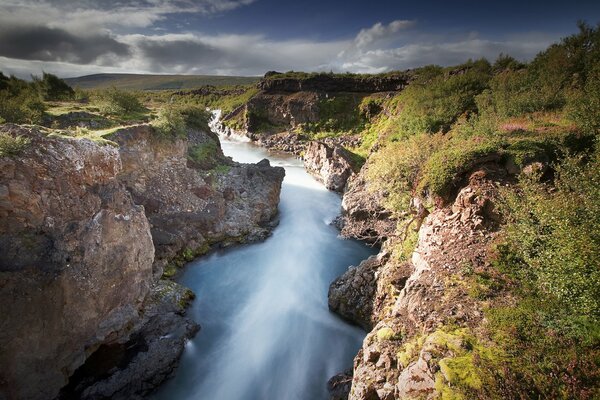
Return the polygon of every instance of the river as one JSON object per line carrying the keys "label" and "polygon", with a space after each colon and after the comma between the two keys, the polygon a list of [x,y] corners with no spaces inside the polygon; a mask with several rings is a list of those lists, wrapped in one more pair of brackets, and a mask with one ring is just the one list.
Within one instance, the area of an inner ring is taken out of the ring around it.
{"label": "river", "polygon": [[347,269],[375,252],[357,241],[339,239],[337,230],[329,224],[339,212],[341,201],[339,195],[328,191],[305,172],[302,162],[292,157],[270,154],[265,150],[244,142],[221,140],[225,154],[240,162],[256,162],[269,157],[271,164],[286,168],[280,203],[280,224],[265,242],[215,252],[187,265],[178,281],[195,292],[197,297],[187,314],[201,325],[201,331],[187,345],[175,376],[165,384],[155,396],[157,400],[205,399],[210,400],[308,400],[328,399],[326,383],[331,376],[350,367],[365,335],[363,331],[346,323],[327,309],[327,293],[329,284]]}

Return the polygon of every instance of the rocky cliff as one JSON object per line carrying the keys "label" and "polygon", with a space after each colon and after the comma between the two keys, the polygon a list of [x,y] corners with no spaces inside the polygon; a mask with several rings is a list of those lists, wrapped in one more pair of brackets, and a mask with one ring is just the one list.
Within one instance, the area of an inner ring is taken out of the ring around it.
{"label": "rocky cliff", "polygon": [[396,72],[391,74],[377,75],[359,75],[349,74],[345,75],[320,73],[312,74],[299,73],[296,77],[293,73],[288,74],[271,71],[265,74],[265,78],[259,82],[258,88],[268,93],[282,92],[318,91],[327,92],[367,92],[369,93],[401,90],[410,82],[410,73],[406,72]]}
{"label": "rocky cliff", "polygon": [[303,157],[305,167],[308,172],[324,184],[326,188],[338,192],[343,192],[349,179],[354,176],[359,169],[352,157],[351,153],[339,145],[335,145],[331,146],[324,142],[316,141],[312,141],[307,144]]}
{"label": "rocky cliff", "polygon": [[375,399],[434,398],[441,384],[451,385],[457,381],[447,366],[457,357],[472,356],[470,348],[473,344],[468,333],[470,329],[477,329],[482,319],[484,303],[471,293],[468,284],[475,274],[484,275],[492,271],[486,251],[498,233],[499,219],[494,207],[497,195],[497,183],[506,179],[505,171],[492,165],[472,172],[468,185],[461,189],[453,204],[435,211],[425,218],[418,232],[418,242],[410,260],[403,261],[389,251],[401,238],[394,236],[384,245],[380,254],[350,269],[330,286],[329,307],[344,317],[366,328],[369,332],[355,360],[349,399],[358,400]]}
{"label": "rocky cliff", "polygon": [[224,157],[217,137],[211,134],[196,132],[180,138],[167,139],[157,136],[150,125],[141,125],[116,131],[110,138],[119,144],[123,168],[118,178],[131,193],[136,203],[144,205],[151,229],[156,252],[155,270],[160,274],[170,261],[180,262],[206,252],[214,244],[238,243],[264,239],[270,232],[276,222],[277,208],[284,170],[270,166],[267,159],[256,165],[235,163]]}
{"label": "rocky cliff", "polygon": [[36,129],[5,125],[0,131],[3,135],[24,137],[30,142],[20,155],[0,158],[0,313],[2,317],[0,364],[0,391],[9,399],[52,399],[86,357],[103,344],[126,334],[139,318],[139,310],[152,284],[152,266],[154,251],[149,225],[143,207],[135,204],[129,193],[117,179],[121,164],[118,150],[109,146],[101,147],[89,141],[48,137]]}
{"label": "rocky cliff", "polygon": [[2,316],[0,363],[0,395],[8,399],[47,399],[51,398],[126,399],[143,396],[172,374],[185,343],[199,328],[185,316],[185,307],[194,296],[190,291],[160,277],[173,274],[178,266],[218,244],[227,244],[261,239],[267,236],[275,224],[283,169],[270,167],[267,159],[256,165],[237,164],[222,155],[217,138],[209,133],[190,131],[187,137],[162,137],[148,124],[116,130],[110,137],[118,146],[101,146],[87,139],[62,137],[47,129],[4,124],[0,129],[4,143],[20,143],[19,148],[0,158],[0,310]]}

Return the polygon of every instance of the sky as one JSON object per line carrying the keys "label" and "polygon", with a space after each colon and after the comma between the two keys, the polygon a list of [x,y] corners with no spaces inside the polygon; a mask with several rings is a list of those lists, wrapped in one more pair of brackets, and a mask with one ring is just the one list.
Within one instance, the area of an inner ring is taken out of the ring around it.
{"label": "sky", "polygon": [[565,1],[512,0],[496,1],[449,0],[443,1],[419,0],[354,0],[338,1],[316,0],[35,0],[0,0],[0,71],[22,77],[48,72],[64,77],[101,73],[154,73],[165,74],[262,75],[268,70],[325,71],[371,73],[408,69],[429,64],[450,65],[482,57],[493,61],[500,53],[509,54],[523,61],[529,60],[549,45],[577,31],[576,21],[583,20],[593,25],[600,23],[600,1],[575,0]]}

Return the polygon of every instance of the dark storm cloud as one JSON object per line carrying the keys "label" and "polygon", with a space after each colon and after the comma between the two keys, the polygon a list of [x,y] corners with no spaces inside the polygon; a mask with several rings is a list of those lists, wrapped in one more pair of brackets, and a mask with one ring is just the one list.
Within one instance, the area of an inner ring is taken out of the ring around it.
{"label": "dark storm cloud", "polygon": [[156,71],[160,71],[179,66],[183,64],[189,69],[196,65],[215,65],[222,61],[224,55],[222,51],[214,47],[204,43],[196,41],[182,40],[170,40],[166,41],[160,40],[145,40],[138,43],[137,47],[141,55]]}
{"label": "dark storm cloud", "polygon": [[105,34],[97,34],[89,36],[76,35],[61,29],[39,26],[14,26],[0,27],[0,56],[25,60],[60,61],[78,64],[87,64],[95,61],[102,57],[111,55],[124,57],[130,55],[130,49],[127,45],[116,40]]}

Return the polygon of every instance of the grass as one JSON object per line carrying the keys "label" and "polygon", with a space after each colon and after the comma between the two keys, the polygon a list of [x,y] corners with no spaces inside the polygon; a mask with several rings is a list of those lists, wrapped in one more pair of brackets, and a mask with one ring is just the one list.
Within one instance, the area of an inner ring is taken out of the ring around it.
{"label": "grass", "polygon": [[28,138],[21,136],[13,136],[7,133],[0,132],[0,157],[14,156],[19,154],[23,151],[30,145],[30,141]]}

